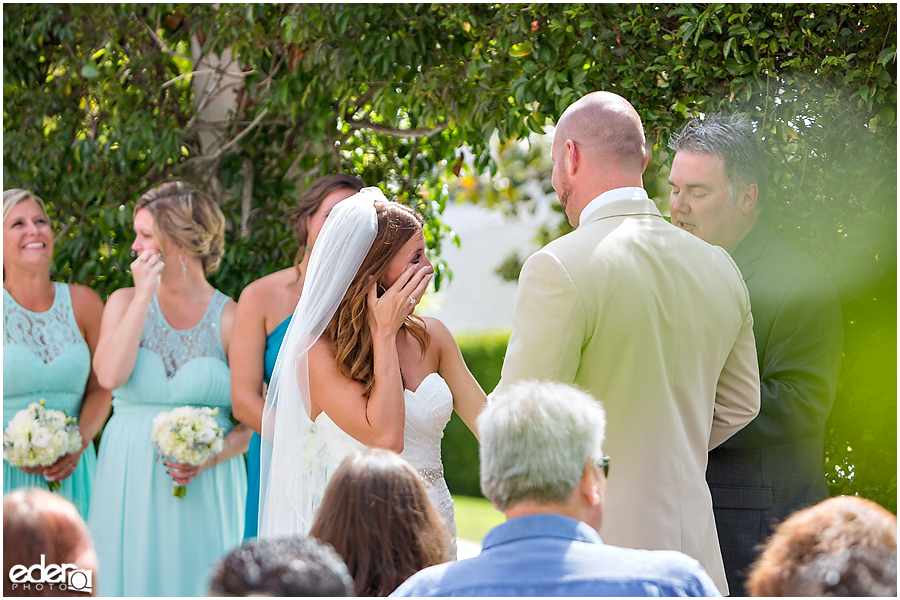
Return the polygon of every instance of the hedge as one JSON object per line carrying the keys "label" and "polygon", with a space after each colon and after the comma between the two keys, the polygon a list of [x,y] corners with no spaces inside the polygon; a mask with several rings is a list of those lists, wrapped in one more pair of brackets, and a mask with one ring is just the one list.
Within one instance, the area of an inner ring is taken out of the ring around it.
{"label": "hedge", "polygon": [[[445,479],[452,494],[458,494],[467,496],[482,497],[479,480],[479,449],[478,442],[468,428],[454,412],[444,432],[442,443],[442,451]],[[511,331],[500,331],[456,336],[463,356],[471,372],[486,393],[491,393],[499,381],[502,364]]]}

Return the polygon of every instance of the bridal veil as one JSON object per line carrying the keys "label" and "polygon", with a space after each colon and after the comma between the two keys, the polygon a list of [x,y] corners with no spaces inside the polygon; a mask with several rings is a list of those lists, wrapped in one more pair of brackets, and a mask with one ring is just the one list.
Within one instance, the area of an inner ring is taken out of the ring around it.
{"label": "bridal veil", "polygon": [[330,322],[375,239],[378,227],[374,201],[386,200],[379,188],[368,187],[336,205],[327,219],[313,249],[302,292],[278,355],[267,393],[262,421],[262,440],[260,456],[259,538],[268,538],[307,535],[326,483],[324,452],[328,449],[317,439],[316,425],[309,417],[311,411],[308,365],[308,352]]}

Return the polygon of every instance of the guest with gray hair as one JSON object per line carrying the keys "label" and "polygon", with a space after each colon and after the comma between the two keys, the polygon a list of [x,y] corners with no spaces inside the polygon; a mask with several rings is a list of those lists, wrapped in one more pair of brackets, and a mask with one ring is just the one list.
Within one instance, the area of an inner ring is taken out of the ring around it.
{"label": "guest with gray hair", "polygon": [[843,331],[840,304],[835,286],[812,257],[775,236],[760,217],[767,186],[766,154],[759,143],[753,124],[746,116],[712,114],[702,121],[694,119],[668,143],[675,153],[669,179],[672,188],[669,205],[673,224],[730,253],[741,272],[749,293],[760,378],[761,404],[757,418],[709,454],[706,478],[710,488],[720,546],[731,595],[742,595],[746,570],[758,554],[756,548],[769,535],[772,527],[793,512],[829,497],[824,472],[824,426],[834,401],[842,352]]}
{"label": "guest with gray hair", "polygon": [[679,552],[638,550],[604,545],[598,533],[601,524],[610,458],[602,454],[606,418],[602,407],[592,396],[566,384],[530,381],[513,384],[497,391],[478,419],[480,438],[481,487],[485,495],[508,519],[484,536],[482,553],[474,558],[427,568],[412,576],[394,592],[393,596],[719,596],[716,586],[697,561]]}

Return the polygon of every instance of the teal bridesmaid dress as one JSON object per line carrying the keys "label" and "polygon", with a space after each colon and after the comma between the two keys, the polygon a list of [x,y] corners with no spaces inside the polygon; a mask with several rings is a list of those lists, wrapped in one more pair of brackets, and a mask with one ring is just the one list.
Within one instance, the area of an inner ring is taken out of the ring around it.
{"label": "teal bridesmaid dress", "polygon": [[133,372],[125,385],[113,391],[113,414],[102,435],[89,524],[100,563],[96,588],[102,596],[207,596],[211,567],[241,543],[247,480],[241,455],[203,472],[187,486],[184,499],[172,495],[173,482],[162,461],[157,459],[151,438],[152,420],[160,411],[186,405],[219,407],[218,422],[228,432],[232,426],[228,416],[231,407],[229,369],[219,333],[221,316],[228,298],[217,291],[201,321],[192,329],[176,330],[163,317],[156,297],[151,301]]}
{"label": "teal bridesmaid dress", "polygon": [[[254,433],[251,439],[247,457],[248,485],[248,493],[246,506],[244,540],[248,540],[257,537],[258,528],[259,496],[260,476],[260,450],[261,438],[259,434]],[[282,342],[292,318],[292,314],[282,322],[267,336],[264,357],[264,382],[268,384],[272,374]]]}
{"label": "teal bridesmaid dress", "polygon": [[[63,410],[71,418],[79,415],[91,366],[90,350],[81,333],[75,318],[68,284],[54,283],[55,293],[53,304],[48,311],[39,313],[26,310],[17,303],[7,291],[3,291],[4,334],[3,349],[3,412],[4,430],[16,413],[43,398],[47,409]],[[91,488],[97,461],[94,447],[91,443],[83,453],[73,474],[61,482],[60,495],[74,503],[82,517],[87,520],[91,495]],[[3,494],[25,487],[48,488],[45,479],[38,474],[27,474],[3,460]]]}

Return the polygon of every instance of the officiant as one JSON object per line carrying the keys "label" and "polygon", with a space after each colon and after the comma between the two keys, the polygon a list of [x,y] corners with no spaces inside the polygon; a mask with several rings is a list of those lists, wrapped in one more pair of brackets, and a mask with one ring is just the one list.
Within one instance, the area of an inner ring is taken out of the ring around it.
{"label": "officiant", "polygon": [[761,403],[759,414],[751,423],[709,454],[707,478],[712,497],[717,529],[731,595],[744,595],[745,571],[756,557],[755,547],[769,536],[774,526],[795,511],[825,499],[829,495],[824,473],[824,428],[835,397],[842,352],[843,333],[841,311],[836,287],[812,257],[775,236],[760,217],[766,194],[766,157],[754,134],[752,124],[746,117],[711,115],[704,121],[693,120],[669,142],[675,154],[669,179],[672,189],[669,206],[673,224],[729,252],[741,271],[749,292],[759,367]]}

